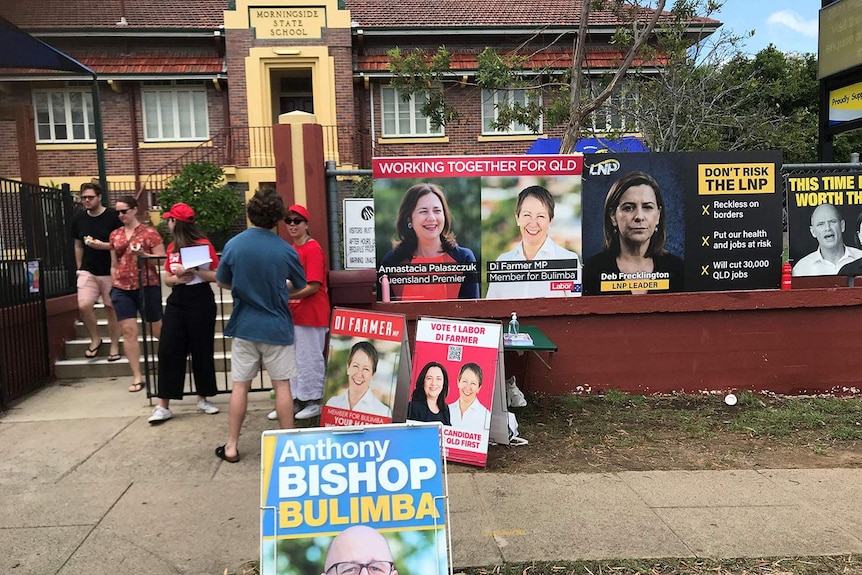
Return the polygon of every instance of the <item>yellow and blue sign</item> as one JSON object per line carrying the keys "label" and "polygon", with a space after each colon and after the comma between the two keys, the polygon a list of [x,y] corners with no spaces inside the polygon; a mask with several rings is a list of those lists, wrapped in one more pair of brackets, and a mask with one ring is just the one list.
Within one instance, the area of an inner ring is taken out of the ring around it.
{"label": "yellow and blue sign", "polygon": [[858,82],[829,92],[829,126],[835,126],[850,121],[862,119],[862,82]]}

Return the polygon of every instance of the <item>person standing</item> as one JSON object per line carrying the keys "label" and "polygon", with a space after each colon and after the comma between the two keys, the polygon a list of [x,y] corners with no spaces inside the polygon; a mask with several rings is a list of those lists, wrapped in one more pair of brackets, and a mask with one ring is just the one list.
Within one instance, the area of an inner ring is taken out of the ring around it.
{"label": "person standing", "polygon": [[157,340],[160,336],[162,313],[160,279],[154,263],[143,261],[143,287],[139,283],[138,257],[165,256],[165,248],[161,237],[152,226],[137,221],[137,200],[131,196],[123,196],[116,201],[115,208],[123,225],[110,234],[112,286],[111,297],[123,336],[123,347],[133,375],[133,382],[128,389],[129,393],[141,391],[144,385],[140,360],[140,346],[138,342],[137,315],[150,324],[149,333]]}
{"label": "person standing", "polygon": [[[197,408],[207,414],[217,414],[220,410],[207,399],[217,394],[214,358],[214,341],[217,306],[210,283],[215,281],[219,259],[213,246],[196,224],[194,210],[185,203],[177,203],[161,217],[166,221],[173,238],[167,249],[164,282],[172,290],[165,307],[159,349],[157,404],[148,420],[149,424],[159,424],[172,418],[173,414],[169,408],[170,400],[183,398],[187,355],[191,354],[192,369],[197,397]],[[190,253],[181,250],[197,246],[207,251],[208,262],[189,261]]]}
{"label": "person standing", "polygon": [[238,440],[247,409],[247,396],[252,379],[256,376],[262,363],[269,374],[275,394],[276,411],[281,428],[288,429],[294,427],[293,404],[290,382],[297,372],[293,321],[288,306],[288,280],[292,285],[292,290],[300,290],[306,286],[305,274],[296,251],[270,230],[285,216],[284,201],[273,188],[260,188],[247,203],[247,214],[252,226],[226,242],[216,276],[218,286],[231,290],[234,308],[224,334],[233,337],[231,357],[232,390],[229,402],[229,426],[227,442],[216,448],[215,455],[231,464],[239,461]]}
{"label": "person standing", "polygon": [[102,189],[97,183],[83,183],[80,189],[80,198],[85,210],[75,215],[71,225],[71,235],[74,241],[74,248],[76,263],[76,279],[79,314],[91,340],[84,355],[88,358],[96,358],[103,342],[98,332],[98,326],[94,306],[100,295],[105,307],[110,343],[108,361],[112,362],[121,359],[119,352],[120,330],[115,311],[110,298],[111,284],[111,259],[109,238],[112,231],[123,225],[114,209],[102,205]]}
{"label": "person standing", "polygon": [[[289,207],[285,222],[294,247],[298,254],[306,276],[307,283],[305,287],[290,294],[290,309],[294,322],[296,355],[304,360],[298,363],[298,372],[291,385],[295,406],[306,404],[294,415],[297,420],[309,419],[320,415],[325,379],[325,343],[330,321],[331,310],[328,295],[327,266],[325,254],[320,244],[309,235],[310,214],[304,206],[296,204]],[[274,409],[268,416],[271,420],[277,419],[277,413]]]}

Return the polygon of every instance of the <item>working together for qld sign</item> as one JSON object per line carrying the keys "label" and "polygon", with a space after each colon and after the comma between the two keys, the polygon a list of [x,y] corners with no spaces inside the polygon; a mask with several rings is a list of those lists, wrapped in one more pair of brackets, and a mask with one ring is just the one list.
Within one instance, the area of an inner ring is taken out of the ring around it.
{"label": "working together for qld sign", "polygon": [[[301,554],[304,562],[308,555],[299,539],[307,540],[309,546],[318,545],[324,536],[333,536],[353,526],[362,525],[384,533],[390,542],[397,537],[397,532],[426,532],[429,556],[423,573],[439,573],[440,558],[434,550],[447,548],[437,539],[445,539],[446,509],[443,478],[440,427],[432,424],[370,426],[358,428],[289,430],[267,431],[262,436],[261,520],[262,564],[271,565],[275,555]],[[320,565],[312,567],[315,573],[323,573],[323,551],[312,554],[320,557]],[[393,557],[397,565],[402,559]],[[269,573],[283,572],[280,568]]]}

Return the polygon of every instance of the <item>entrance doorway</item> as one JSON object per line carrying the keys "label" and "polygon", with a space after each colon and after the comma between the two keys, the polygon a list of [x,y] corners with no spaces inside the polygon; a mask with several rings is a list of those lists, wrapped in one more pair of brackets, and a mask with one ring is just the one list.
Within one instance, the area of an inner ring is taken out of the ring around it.
{"label": "entrance doorway", "polygon": [[278,115],[294,111],[300,111],[314,114],[314,107],[312,77],[312,69],[293,69],[289,70],[273,70],[271,73],[273,124],[278,123]]}

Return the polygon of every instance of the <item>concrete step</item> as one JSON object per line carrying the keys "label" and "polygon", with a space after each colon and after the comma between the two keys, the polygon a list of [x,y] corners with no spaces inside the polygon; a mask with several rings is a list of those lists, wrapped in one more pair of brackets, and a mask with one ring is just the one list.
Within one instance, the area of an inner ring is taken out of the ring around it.
{"label": "concrete step", "polygon": [[[84,352],[89,348],[90,342],[90,338],[86,336],[81,338],[65,341],[65,359],[87,359]],[[216,349],[222,351],[230,351],[232,344],[232,338],[224,337],[223,333],[216,333],[215,338]],[[105,328],[105,333],[98,357],[107,357],[110,352],[110,341]],[[157,354],[159,347],[159,340],[151,340],[151,349],[153,354]],[[143,336],[139,335],[138,340],[139,345],[143,350]],[[123,340],[121,337],[120,342],[120,354],[124,354],[123,347]]]}
{"label": "concrete step", "polygon": [[[81,320],[75,320],[75,339],[88,339],[89,335]],[[104,340],[109,338],[106,318],[99,318],[97,321],[97,326],[98,332]],[[230,314],[222,315],[220,314],[216,316],[216,329],[223,329],[230,317]],[[142,333],[141,321],[140,317],[137,318],[138,334]]]}
{"label": "concrete step", "polygon": [[[80,379],[100,377],[121,377],[130,376],[131,372],[128,360],[124,357],[115,362],[107,362],[107,354],[93,359],[80,358],[60,360],[55,363],[55,370],[57,379]],[[217,352],[213,355],[217,372],[230,372],[230,353]],[[154,357],[149,360],[150,369],[152,373],[157,373],[158,365],[158,358]],[[144,362],[142,357],[140,362],[143,371]]]}
{"label": "concrete step", "polygon": [[[233,303],[229,292],[225,292],[227,299],[220,301],[216,296],[217,313],[229,317],[233,309]],[[106,320],[107,317],[104,304],[100,303],[97,303],[94,308],[97,320]],[[163,310],[166,303],[166,298],[163,298],[162,303]]]}

